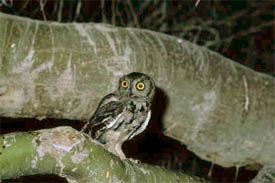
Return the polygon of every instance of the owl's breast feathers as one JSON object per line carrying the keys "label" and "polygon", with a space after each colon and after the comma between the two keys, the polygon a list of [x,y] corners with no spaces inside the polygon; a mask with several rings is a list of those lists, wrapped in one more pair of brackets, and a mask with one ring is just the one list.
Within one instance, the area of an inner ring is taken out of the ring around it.
{"label": "owl's breast feathers", "polygon": [[150,103],[145,100],[139,100],[135,98],[126,97],[113,93],[104,97],[97,108],[95,112],[88,122],[89,123],[87,127],[84,132],[88,133],[95,139],[99,140],[103,143],[112,143],[120,141],[122,144],[125,140],[130,139],[145,130],[146,126],[147,126],[150,119],[151,114],[150,109]]}
{"label": "owl's breast feathers", "polygon": [[132,111],[134,113],[141,113],[139,112],[144,113],[144,112],[146,113],[150,110],[151,106],[151,102],[143,99],[141,100],[140,100],[136,98],[131,98],[131,99],[127,101],[127,106],[128,110]]}

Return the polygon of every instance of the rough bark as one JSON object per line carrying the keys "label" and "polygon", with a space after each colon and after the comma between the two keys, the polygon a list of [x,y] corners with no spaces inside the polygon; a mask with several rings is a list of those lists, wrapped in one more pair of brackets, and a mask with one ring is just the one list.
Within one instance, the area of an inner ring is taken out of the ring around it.
{"label": "rough bark", "polygon": [[114,183],[119,182],[130,183],[135,182],[152,183],[156,182],[171,183],[176,182],[180,183],[195,182],[207,182],[199,178],[173,172],[165,170],[165,169],[144,164],[134,163],[128,160],[122,161],[117,157],[109,153],[101,146],[88,137],[70,127],[59,127],[51,129],[46,129],[38,131],[20,133],[20,132],[8,134],[0,136],[0,162],[1,166],[0,175],[0,180],[12,178],[24,175],[45,174],[54,174],[66,178],[67,182],[80,183],[98,183],[107,182]]}
{"label": "rough bark", "polygon": [[146,30],[127,28],[120,28],[102,24],[92,24],[43,22],[4,14],[0,12],[0,116],[13,117],[25,117],[42,119],[47,117],[84,120],[89,118],[101,98],[108,93],[115,90],[119,76],[134,71],[147,73],[154,79],[158,87],[164,92],[168,99],[165,113],[162,122],[164,134],[180,141],[201,158],[226,167],[236,166],[238,167],[256,164],[264,165],[275,164],[274,146],[275,116],[274,109],[275,105],[274,78],[251,70],[207,49],[195,45],[178,38]]}

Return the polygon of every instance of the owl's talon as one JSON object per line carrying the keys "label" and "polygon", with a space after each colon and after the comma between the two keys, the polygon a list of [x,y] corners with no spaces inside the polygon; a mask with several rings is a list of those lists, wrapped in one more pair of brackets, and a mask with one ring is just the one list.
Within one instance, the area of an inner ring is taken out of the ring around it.
{"label": "owl's talon", "polygon": [[126,159],[130,161],[130,162],[138,164],[142,162],[141,161],[137,159],[129,158]]}

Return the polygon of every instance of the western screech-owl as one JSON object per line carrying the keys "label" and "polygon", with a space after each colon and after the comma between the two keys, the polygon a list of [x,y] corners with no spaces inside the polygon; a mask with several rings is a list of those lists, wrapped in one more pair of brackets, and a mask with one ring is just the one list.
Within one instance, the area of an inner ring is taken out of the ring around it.
{"label": "western screech-owl", "polygon": [[122,76],[119,81],[119,86],[117,90],[113,93],[107,95],[102,99],[93,115],[92,116],[82,129],[82,130],[90,135],[95,139],[100,142],[111,152],[117,155],[122,159],[126,158],[121,148],[123,143],[144,131],[148,124],[151,117],[151,107],[152,103],[155,93],[155,85],[153,80],[148,76],[142,73],[133,72],[127,75]]}

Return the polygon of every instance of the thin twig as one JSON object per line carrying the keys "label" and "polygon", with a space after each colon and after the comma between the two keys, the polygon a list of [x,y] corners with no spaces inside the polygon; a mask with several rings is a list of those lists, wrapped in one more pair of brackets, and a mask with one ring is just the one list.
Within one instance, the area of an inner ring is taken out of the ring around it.
{"label": "thin twig", "polygon": [[105,14],[105,0],[101,0],[101,8],[102,20],[103,22],[107,22],[107,20]]}
{"label": "thin twig", "polygon": [[64,2],[65,1],[61,0],[60,1],[58,12],[58,22],[61,22],[62,18],[62,14],[63,10]]}
{"label": "thin twig", "polygon": [[24,5],[19,9],[18,14],[20,14],[27,6],[30,0],[26,0],[24,3]]}
{"label": "thin twig", "polygon": [[195,7],[197,7],[200,2],[200,0],[197,0],[195,4]]}
{"label": "thin twig", "polygon": [[78,1],[75,14],[74,21],[76,21],[79,15],[82,5],[82,1],[80,0],[78,0]]}
{"label": "thin twig", "polygon": [[131,0],[129,0],[127,1],[130,8],[131,13],[134,19],[134,22],[136,27],[140,27],[137,16],[134,10],[133,6],[131,2]]}
{"label": "thin twig", "polygon": [[46,22],[47,20],[47,19],[44,9],[45,3],[46,5],[46,0],[45,1],[44,3],[44,0],[40,0],[40,9],[42,13],[43,18]]}
{"label": "thin twig", "polygon": [[112,24],[115,25],[116,23],[116,11],[115,0],[113,0],[112,3],[111,7],[112,9]]}

